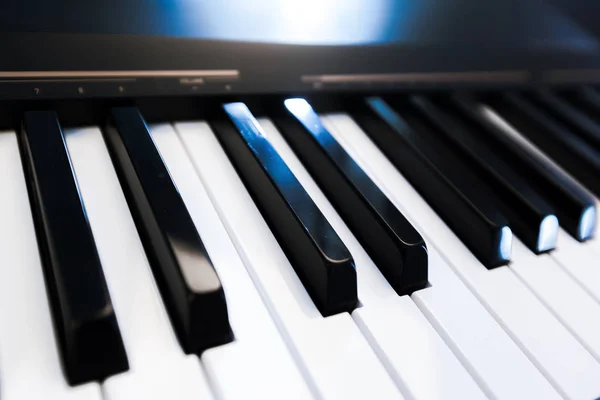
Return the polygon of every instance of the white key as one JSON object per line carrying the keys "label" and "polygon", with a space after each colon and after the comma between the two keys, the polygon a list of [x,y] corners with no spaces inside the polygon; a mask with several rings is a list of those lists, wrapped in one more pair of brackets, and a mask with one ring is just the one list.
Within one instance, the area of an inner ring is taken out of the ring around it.
{"label": "white key", "polygon": [[559,233],[559,240],[557,248],[551,254],[554,259],[563,267],[566,272],[570,275],[592,296],[600,303],[600,264],[599,266],[600,255],[592,247],[581,244],[561,230]]}
{"label": "white key", "polygon": [[[600,362],[600,318],[594,318],[589,316],[600,316],[600,305],[573,280],[558,264],[549,254],[536,255],[518,240],[513,240],[513,260],[510,267],[553,313],[596,359]],[[563,230],[560,235],[568,235]]]}
{"label": "white key", "polygon": [[312,397],[311,393],[261,299],[245,269],[202,184],[183,146],[172,125],[168,124],[151,126],[151,133],[155,143],[183,199],[222,282],[226,294],[229,317],[236,340],[229,344],[209,349],[203,353],[201,359],[208,372],[214,387],[218,392],[218,397],[225,399],[307,399]]}
{"label": "white key", "polygon": [[512,400],[526,400],[535,398],[552,399],[562,399],[559,395],[523,353],[450,269],[433,246],[429,246],[429,281],[433,286],[413,293],[412,297],[443,338],[490,398]]}
{"label": "white key", "polygon": [[385,366],[392,371],[392,375],[404,386],[404,391],[406,398],[421,399],[483,399],[487,398],[429,323],[409,296],[403,296],[374,306],[356,310],[352,315],[365,336],[370,340]]}
{"label": "white key", "polygon": [[564,397],[575,399],[597,397],[600,393],[600,366],[572,335],[507,267],[501,267],[488,271],[471,253],[370,140],[349,116],[337,114],[328,118],[336,124],[337,129],[332,132],[356,161],[419,230],[431,246],[435,247],[465,284],[543,374]]}
{"label": "white key", "polygon": [[108,378],[102,386],[106,399],[114,400],[127,399],[212,399],[206,379],[196,356],[183,354],[169,320],[116,174],[100,130],[96,127],[69,130],[65,132],[66,142],[88,218],[94,237],[123,338],[130,366],[130,371]]}
{"label": "white key", "polygon": [[352,315],[386,367],[408,398],[425,399],[475,399],[486,398],[479,388],[408,296],[399,297],[364,250],[295,155],[271,121],[267,119],[258,119],[271,143],[340,237],[352,255],[356,266],[358,282],[358,294],[362,307],[355,310]]}
{"label": "white key", "polygon": [[101,400],[100,386],[96,383],[91,383],[70,387],[63,375],[51,318],[51,312],[47,297],[41,261],[39,257],[31,210],[15,133],[11,132],[0,132],[0,222],[0,399],[5,400],[39,399],[60,400]]}
{"label": "white key", "polygon": [[316,308],[244,186],[207,123],[177,123],[176,127],[203,183],[245,266],[296,361],[323,399],[403,398],[398,389],[349,315],[345,312],[324,319]]}

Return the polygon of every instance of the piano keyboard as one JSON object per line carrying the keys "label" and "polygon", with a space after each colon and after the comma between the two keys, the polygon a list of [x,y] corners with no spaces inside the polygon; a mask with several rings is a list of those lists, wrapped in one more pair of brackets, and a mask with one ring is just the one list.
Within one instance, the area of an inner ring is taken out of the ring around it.
{"label": "piano keyboard", "polygon": [[149,123],[136,107],[115,107],[108,112],[105,126],[63,126],[55,111],[25,111],[20,130],[0,133],[0,400],[34,399],[113,400],[138,399],[497,399],[600,399],[600,239],[597,231],[600,163],[600,92],[587,87],[571,95],[548,90],[480,95],[463,93],[323,98],[271,98],[245,102],[207,102],[206,119]]}

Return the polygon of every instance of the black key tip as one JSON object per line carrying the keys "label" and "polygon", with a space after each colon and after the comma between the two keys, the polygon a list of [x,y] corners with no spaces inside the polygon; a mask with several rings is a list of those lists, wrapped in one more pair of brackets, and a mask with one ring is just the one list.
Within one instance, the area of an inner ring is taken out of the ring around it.
{"label": "black key tip", "polygon": [[585,209],[581,215],[578,227],[577,236],[578,241],[586,241],[594,237],[595,232],[596,228],[596,215],[597,211],[595,206],[592,205],[585,208]]}
{"label": "black key tip", "polygon": [[513,233],[509,226],[504,226],[499,230],[495,239],[496,245],[492,248],[496,249],[493,254],[491,254],[490,258],[486,264],[485,262],[486,267],[493,268],[505,265],[510,262],[512,253]]}
{"label": "black key tip", "polygon": [[190,315],[190,325],[188,340],[188,348],[189,352],[199,354],[210,348],[225,344],[233,341],[234,337],[229,321],[228,313],[224,291],[222,287],[217,290],[199,295],[192,294],[189,305]]}
{"label": "black key tip", "polygon": [[127,371],[129,366],[118,325],[111,304],[105,307],[104,311],[98,314],[96,319],[91,321],[88,320],[73,327],[72,335],[67,339],[64,366],[68,382],[74,385],[96,380],[101,380],[111,375]]}
{"label": "black key tip", "polygon": [[351,312],[358,306],[357,281],[357,277],[354,262],[352,258],[343,260],[339,260],[335,262],[329,262],[328,273],[328,282],[332,283],[335,282],[338,284],[331,284],[328,292],[327,304],[323,304],[320,308],[323,316],[328,316],[343,312]]}

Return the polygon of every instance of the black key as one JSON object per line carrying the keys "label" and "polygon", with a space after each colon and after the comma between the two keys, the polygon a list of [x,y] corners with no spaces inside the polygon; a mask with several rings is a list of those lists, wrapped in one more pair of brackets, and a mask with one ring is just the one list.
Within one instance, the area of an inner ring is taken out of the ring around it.
{"label": "black key", "polygon": [[233,341],[233,334],[229,323],[225,294],[219,278],[185,205],[153,141],[144,119],[135,107],[113,108],[104,135],[114,164],[163,299],[180,342],[186,353],[200,353],[206,349]]}
{"label": "black key", "polygon": [[36,227],[39,248],[59,347],[67,380],[72,385],[102,379],[129,369],[128,361],[93,237],[86,215],[63,136],[56,114],[50,111],[25,112],[20,139],[23,163],[27,178],[32,211]]}
{"label": "black key", "polygon": [[588,87],[584,88],[579,92],[581,93],[580,97],[582,98],[586,98],[589,103],[595,110],[596,111],[600,112],[600,93],[598,90]]}
{"label": "black key", "polygon": [[596,123],[596,124],[600,124],[600,92],[590,87],[585,87],[577,91],[569,96],[569,98],[577,107],[581,108],[586,111],[588,117],[592,118]]}
{"label": "black key", "polygon": [[483,183],[466,168],[456,157],[437,141],[431,139],[431,134],[426,126],[413,119],[409,125],[404,118],[407,114],[400,115],[379,98],[374,97],[362,102],[350,102],[349,106],[352,116],[387,157],[420,193],[464,243],[487,268],[493,268],[507,263],[510,259],[512,243],[512,234],[506,219],[496,206],[487,189],[482,190]]}
{"label": "black key", "polygon": [[548,90],[540,90],[530,97],[550,114],[556,118],[574,133],[578,135],[585,140],[591,145],[600,148],[600,126],[583,112],[562,99]]}
{"label": "black key", "polygon": [[324,316],[342,312],[351,312],[357,305],[357,278],[353,259],[346,247],[312,200],[264,135],[259,125],[247,107],[242,103],[230,103],[224,105],[210,122],[217,137],[259,209],[315,304]]}
{"label": "black key", "polygon": [[580,98],[584,99],[596,113],[600,113],[600,92],[594,89],[590,88],[585,88],[580,91]]}
{"label": "black key", "polygon": [[413,106],[420,111],[437,130],[438,137],[457,153],[468,167],[492,188],[495,200],[500,208],[508,219],[511,228],[532,251],[539,253],[551,250],[555,248],[558,235],[558,221],[551,206],[533,189],[525,179],[500,157],[496,150],[483,141],[477,129],[458,119],[456,114],[451,114],[422,96],[413,96],[410,101]]}
{"label": "black key", "polygon": [[461,112],[481,129],[479,130],[497,153],[536,189],[554,208],[562,226],[576,239],[582,241],[590,239],[594,233],[596,208],[593,196],[584,188],[558,167],[547,157],[533,146],[491,109],[486,107],[469,96],[453,96],[452,102],[455,104],[457,112]]}
{"label": "black key", "polygon": [[278,102],[270,107],[270,115],[282,134],[320,187],[394,289],[400,296],[424,288],[427,284],[428,262],[427,249],[422,237],[347,153],[323,125],[319,117],[305,99],[287,99],[284,103]]}
{"label": "black key", "polygon": [[600,153],[590,146],[582,139],[568,130],[568,128],[530,101],[525,99],[520,94],[510,93],[498,98],[490,99],[491,107],[496,111],[510,124],[585,186],[597,195],[600,195],[600,180],[596,178],[600,173]]}

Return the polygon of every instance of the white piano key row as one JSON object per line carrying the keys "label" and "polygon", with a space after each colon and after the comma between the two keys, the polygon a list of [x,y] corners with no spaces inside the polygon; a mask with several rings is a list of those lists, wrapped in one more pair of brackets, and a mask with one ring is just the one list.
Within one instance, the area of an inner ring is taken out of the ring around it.
{"label": "white piano key row", "polygon": [[0,325],[0,399],[7,400],[28,398],[71,399],[191,398],[242,399],[318,398],[323,399],[403,398],[410,399],[592,399],[600,396],[600,274],[593,264],[600,252],[599,239],[582,245],[561,232],[558,249],[549,255],[536,256],[516,239],[512,264],[489,271],[483,267],[347,114],[323,115],[323,122],[337,140],[425,238],[429,252],[430,287],[400,298],[392,289],[270,121],[259,120],[271,142],[348,247],[356,262],[361,306],[352,313],[323,318],[317,310],[206,122],[163,124],[150,127],[153,138],[203,240],[225,288],[235,342],[206,351],[200,358],[183,353],[173,332],[99,128],[93,127],[66,131],[67,144],[107,280],[130,363],[130,370],[101,382],[69,387],[62,375],[15,132],[0,132],[0,249],[0,303]]}

